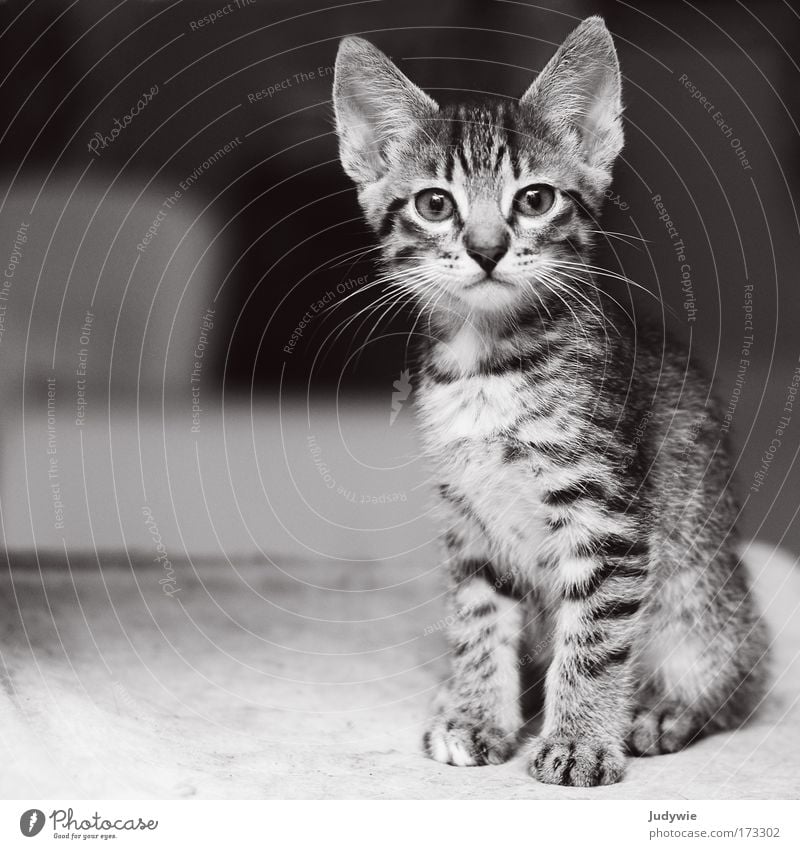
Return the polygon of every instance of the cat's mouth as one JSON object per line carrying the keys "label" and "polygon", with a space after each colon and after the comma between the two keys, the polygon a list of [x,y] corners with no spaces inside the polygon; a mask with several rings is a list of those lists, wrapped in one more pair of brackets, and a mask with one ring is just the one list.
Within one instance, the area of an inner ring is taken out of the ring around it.
{"label": "cat's mouth", "polygon": [[482,287],[500,286],[501,287],[509,287],[513,285],[509,282],[490,275],[485,275],[485,276],[475,281],[469,283],[463,288],[466,290],[471,290]]}
{"label": "cat's mouth", "polygon": [[492,314],[499,311],[504,313],[518,308],[524,296],[524,289],[514,278],[494,272],[461,280],[460,284],[453,294],[471,313],[482,314]]}

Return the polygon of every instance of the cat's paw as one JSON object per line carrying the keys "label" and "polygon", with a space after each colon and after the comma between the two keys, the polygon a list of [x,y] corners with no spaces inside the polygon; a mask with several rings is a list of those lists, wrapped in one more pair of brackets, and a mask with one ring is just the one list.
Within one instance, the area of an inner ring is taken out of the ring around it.
{"label": "cat's paw", "polygon": [[532,740],[528,747],[528,772],[540,782],[565,786],[588,787],[615,783],[621,780],[625,767],[625,755],[621,745],[607,741],[597,741],[587,738],[542,737]]}
{"label": "cat's paw", "polygon": [[669,706],[661,708],[641,708],[634,715],[628,739],[628,747],[631,753],[638,756],[646,756],[678,752],[698,736],[700,725],[694,712],[690,709],[677,706]]}
{"label": "cat's paw", "polygon": [[452,717],[440,712],[433,718],[430,728],[423,736],[423,747],[427,755],[436,761],[457,766],[478,766],[503,763],[513,755],[516,745],[516,733],[508,733],[497,727],[464,716]]}

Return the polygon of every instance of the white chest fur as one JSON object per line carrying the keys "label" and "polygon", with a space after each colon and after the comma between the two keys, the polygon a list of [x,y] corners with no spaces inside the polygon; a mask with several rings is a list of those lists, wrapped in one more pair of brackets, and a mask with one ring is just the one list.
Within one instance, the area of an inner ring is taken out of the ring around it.
{"label": "white chest fur", "polygon": [[421,394],[418,407],[423,430],[423,436],[430,450],[445,450],[449,444],[464,439],[489,439],[499,436],[517,423],[523,412],[521,397],[524,378],[522,374],[466,377],[451,383],[437,383],[427,386]]}
{"label": "white chest fur", "polygon": [[537,558],[545,532],[545,519],[541,506],[541,487],[540,472],[534,460],[510,463],[503,459],[510,432],[519,422],[524,412],[524,376],[516,373],[501,375],[465,377],[449,383],[430,383],[425,386],[418,397],[418,409],[424,445],[435,466],[435,480],[465,500],[491,534],[495,549],[499,545],[511,559],[532,564]]}

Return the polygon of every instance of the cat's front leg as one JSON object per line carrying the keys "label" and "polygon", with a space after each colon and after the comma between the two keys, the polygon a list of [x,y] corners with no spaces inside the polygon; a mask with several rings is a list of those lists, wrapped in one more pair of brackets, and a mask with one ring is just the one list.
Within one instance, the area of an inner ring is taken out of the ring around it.
{"label": "cat's front leg", "polygon": [[448,592],[449,612],[446,618],[452,661],[452,676],[443,683],[434,705],[434,714],[423,739],[425,752],[435,760],[457,766],[470,766],[502,763],[514,753],[521,724],[518,646],[523,628],[522,605],[497,591],[504,586],[503,575],[491,566],[486,550],[479,542],[479,532],[474,532],[463,523],[448,535],[450,587]]}
{"label": "cat's front leg", "polygon": [[546,680],[545,719],[541,735],[529,743],[527,753],[530,773],[541,782],[571,786],[593,786],[617,782],[622,778],[625,767],[625,743],[631,720],[633,684],[633,654],[648,583],[647,547],[635,539],[611,534],[578,547],[582,553],[563,557],[556,563],[561,599],[556,617],[555,652]]}

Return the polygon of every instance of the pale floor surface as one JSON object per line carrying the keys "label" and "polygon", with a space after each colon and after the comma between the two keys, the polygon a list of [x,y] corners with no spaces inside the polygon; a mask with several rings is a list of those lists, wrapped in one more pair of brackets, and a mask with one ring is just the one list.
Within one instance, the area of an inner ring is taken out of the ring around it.
{"label": "pale floor surface", "polygon": [[540,785],[526,776],[521,758],[501,766],[463,769],[436,764],[420,755],[419,741],[431,695],[446,666],[442,631],[430,629],[444,616],[436,573],[409,575],[403,564],[318,564],[296,561],[220,563],[175,563],[181,592],[171,599],[161,591],[158,568],[145,566],[132,572],[124,555],[106,555],[101,570],[96,563],[42,562],[42,575],[32,557],[13,558],[13,583],[4,575],[0,678],[0,797],[33,799],[130,798],[798,798],[800,794],[800,614],[800,573],[790,558],[755,544],[748,555],[775,635],[775,686],[761,714],[746,728],[702,741],[680,754],[631,762],[626,779],[616,786],[585,790]]}

